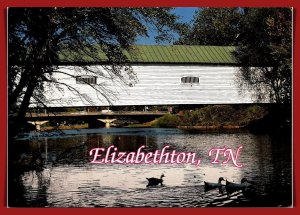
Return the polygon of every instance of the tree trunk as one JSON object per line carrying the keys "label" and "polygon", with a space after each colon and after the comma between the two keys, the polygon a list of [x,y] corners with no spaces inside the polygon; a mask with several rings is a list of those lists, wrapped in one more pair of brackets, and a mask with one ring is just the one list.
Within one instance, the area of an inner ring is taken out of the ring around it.
{"label": "tree trunk", "polygon": [[35,87],[37,83],[37,80],[31,80],[30,84],[28,86],[26,91],[21,105],[17,116],[14,120],[8,120],[11,121],[9,128],[9,136],[14,137],[19,133],[23,125],[26,123],[25,120],[26,113],[28,109],[30,102],[30,98],[32,97]]}
{"label": "tree trunk", "polygon": [[27,76],[30,76],[29,72],[27,72],[26,70],[22,73],[21,78],[15,89],[11,94],[8,99],[8,107],[9,109],[13,108],[13,107],[16,103],[18,98],[28,82],[29,77]]}

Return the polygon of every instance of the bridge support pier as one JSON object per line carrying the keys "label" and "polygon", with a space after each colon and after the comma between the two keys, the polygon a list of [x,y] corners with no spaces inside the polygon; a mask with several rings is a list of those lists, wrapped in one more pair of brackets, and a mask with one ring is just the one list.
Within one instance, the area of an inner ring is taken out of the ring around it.
{"label": "bridge support pier", "polygon": [[41,129],[41,125],[42,125],[48,122],[49,121],[29,121],[27,122],[33,125],[35,125],[36,129],[36,130],[40,131]]}
{"label": "bridge support pier", "polygon": [[98,120],[105,123],[105,128],[110,128],[111,123],[117,119],[96,119]]}

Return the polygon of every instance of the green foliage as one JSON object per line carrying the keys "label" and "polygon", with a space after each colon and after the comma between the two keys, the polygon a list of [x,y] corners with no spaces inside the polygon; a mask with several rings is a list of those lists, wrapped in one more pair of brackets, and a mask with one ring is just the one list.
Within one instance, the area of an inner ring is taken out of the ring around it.
{"label": "green foliage", "polygon": [[179,39],[175,44],[200,45],[215,45],[219,46],[236,45],[236,40],[239,33],[239,24],[241,16],[242,16],[240,10],[237,8],[199,8],[195,14],[192,22],[192,26],[188,28],[181,34]]}
{"label": "green foliage", "polygon": [[177,127],[179,124],[179,116],[170,114],[167,114],[157,119],[152,125],[153,127],[157,127],[172,128]]}
{"label": "green foliage", "polygon": [[250,8],[246,10],[241,22],[241,30],[239,40],[239,45],[234,54],[237,61],[242,67],[237,77],[238,84],[240,85],[240,89],[253,89],[253,96],[259,101],[270,100],[271,102],[282,103],[291,103],[291,94],[292,48],[292,10],[289,8]]}
{"label": "green foliage", "polygon": [[263,118],[268,112],[266,107],[255,105],[246,106],[242,105],[237,106],[231,105],[207,105],[205,107],[193,110],[184,111],[182,116],[168,114],[164,116],[157,119],[152,125],[154,127],[166,127],[189,126],[222,126],[226,125],[237,126],[246,126],[252,121]]}
{"label": "green foliage", "polygon": [[242,125],[246,125],[250,123],[248,122],[254,121],[258,119],[260,119],[264,117],[268,113],[266,109],[260,106],[256,105],[252,105],[244,109],[240,110],[239,113],[239,124]]}
{"label": "green foliage", "polygon": [[222,125],[227,122],[231,121],[232,114],[235,110],[229,105],[213,105],[211,106],[207,106],[203,108],[193,111],[185,113],[183,119],[182,124],[185,125],[209,125],[207,126],[214,125]]}

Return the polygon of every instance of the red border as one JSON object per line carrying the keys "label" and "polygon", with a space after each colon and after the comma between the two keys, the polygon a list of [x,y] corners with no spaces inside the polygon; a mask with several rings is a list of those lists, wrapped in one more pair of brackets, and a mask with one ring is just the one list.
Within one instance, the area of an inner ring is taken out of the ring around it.
{"label": "red border", "polygon": [[[297,71],[300,67],[300,62],[299,64],[300,54],[299,35],[299,26],[300,20],[298,11],[300,7],[296,0],[247,0],[233,0],[229,1],[219,0],[188,0],[184,1],[176,0],[171,1],[153,0],[152,1],[146,0],[83,0],[32,0],[28,1],[24,0],[0,0],[0,56],[0,67],[1,71],[0,76],[0,140],[1,145],[0,152],[0,210],[1,214],[17,214],[21,213],[40,214],[64,213],[81,214],[86,212],[91,213],[102,213],[117,212],[135,214],[146,214],[164,212],[175,214],[190,213],[190,214],[203,213],[220,213],[224,214],[239,213],[247,214],[260,213],[283,214],[283,213],[294,214],[299,214],[300,210],[299,202],[300,190],[298,184],[300,180],[300,156],[298,156],[300,148],[299,143],[300,134],[296,132],[298,126],[299,112],[298,113],[300,100],[297,96],[300,88],[300,73]],[[41,208],[36,209],[32,208],[6,208],[6,140],[7,126],[6,105],[7,97],[6,93],[7,89],[6,82],[6,38],[6,7],[48,7],[53,6],[76,7],[95,6],[93,7],[116,6],[128,7],[137,6],[150,7],[154,6],[177,7],[198,7],[202,6],[217,7],[235,7],[239,6],[248,7],[294,7],[294,59],[298,59],[298,61],[294,60],[294,101],[294,120],[293,118],[294,128],[294,209],[287,208],[283,209],[279,208],[197,208],[178,208],[174,209],[168,208],[149,209],[137,208],[120,208],[86,209],[82,208],[78,209],[53,208],[49,209]]]}

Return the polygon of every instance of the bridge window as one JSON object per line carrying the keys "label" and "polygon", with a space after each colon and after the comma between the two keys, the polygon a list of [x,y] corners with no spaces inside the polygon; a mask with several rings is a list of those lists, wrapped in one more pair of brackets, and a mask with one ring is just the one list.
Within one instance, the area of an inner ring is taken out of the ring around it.
{"label": "bridge window", "polygon": [[77,76],[76,79],[76,84],[97,84],[97,77],[95,76]]}
{"label": "bridge window", "polygon": [[199,77],[189,76],[185,76],[187,77],[182,77],[181,79],[181,83],[186,84],[199,84]]}

